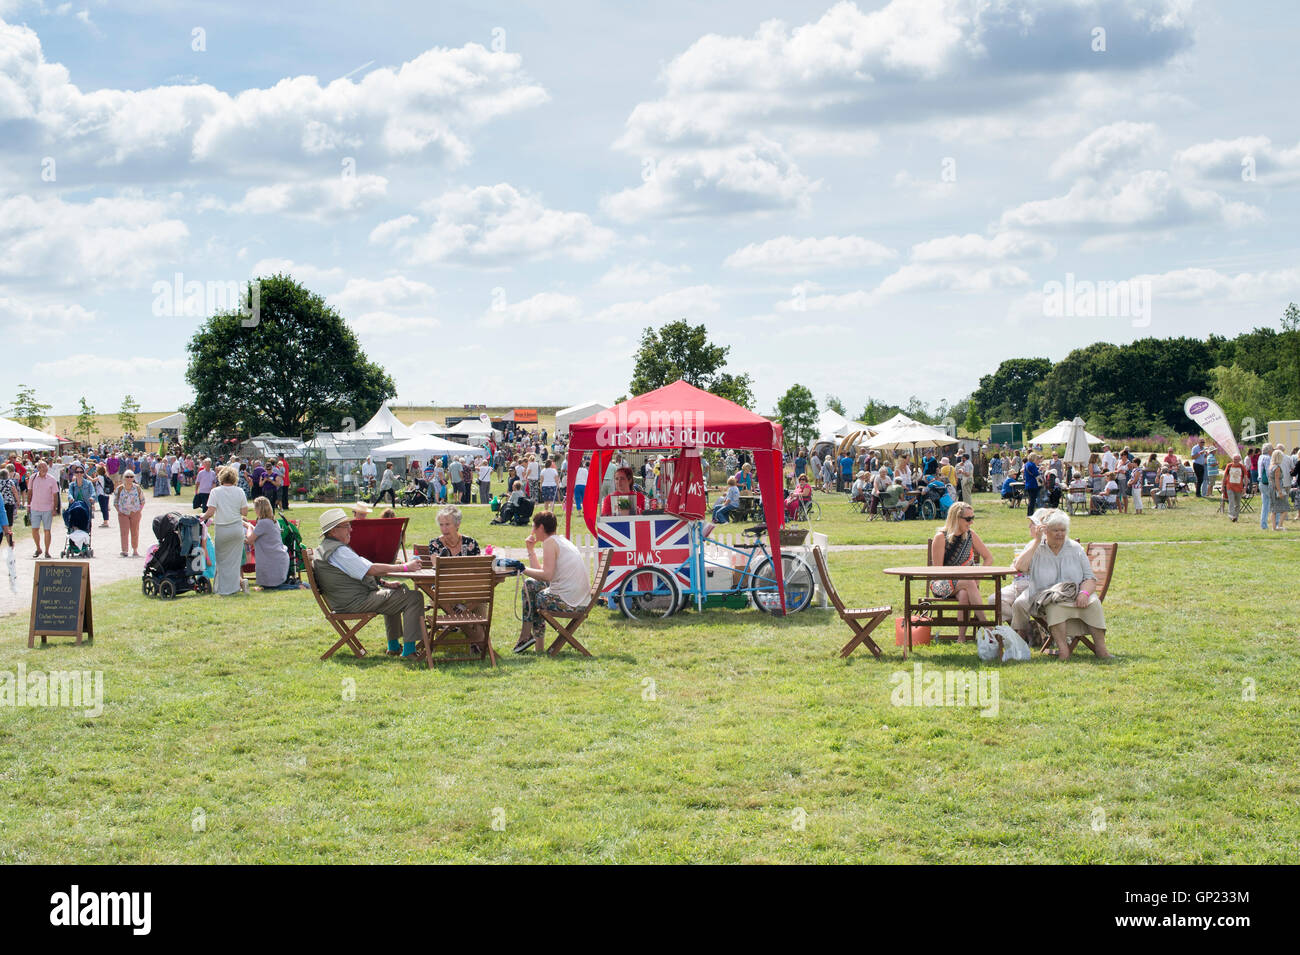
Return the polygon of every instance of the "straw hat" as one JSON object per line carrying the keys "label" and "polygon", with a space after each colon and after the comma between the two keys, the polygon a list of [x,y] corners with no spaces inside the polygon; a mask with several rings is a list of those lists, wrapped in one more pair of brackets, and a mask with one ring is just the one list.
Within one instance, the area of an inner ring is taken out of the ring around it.
{"label": "straw hat", "polygon": [[371,506],[362,501],[358,501],[352,505],[352,509],[353,513],[370,514],[373,510]]}
{"label": "straw hat", "polygon": [[323,537],[342,524],[351,523],[353,519],[341,508],[331,508],[324,511],[320,517],[320,532]]}

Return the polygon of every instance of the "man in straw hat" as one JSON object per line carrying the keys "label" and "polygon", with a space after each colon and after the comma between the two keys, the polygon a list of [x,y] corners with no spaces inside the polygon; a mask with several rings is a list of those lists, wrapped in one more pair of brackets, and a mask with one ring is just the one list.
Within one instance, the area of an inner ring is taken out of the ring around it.
{"label": "man in straw hat", "polygon": [[416,642],[424,636],[423,619],[423,596],[400,583],[384,583],[379,580],[385,574],[416,570],[421,566],[418,559],[404,565],[371,563],[350,548],[352,518],[341,508],[330,508],[319,517],[322,542],[314,554],[313,569],[322,594],[333,611],[347,613],[377,613],[384,616],[388,640],[387,654],[391,656],[417,657]]}

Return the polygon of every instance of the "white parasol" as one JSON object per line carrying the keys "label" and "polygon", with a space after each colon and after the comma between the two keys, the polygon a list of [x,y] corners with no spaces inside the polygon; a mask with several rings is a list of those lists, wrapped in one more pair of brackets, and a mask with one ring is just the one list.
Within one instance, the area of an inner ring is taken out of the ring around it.
{"label": "white parasol", "polygon": [[1069,426],[1069,432],[1065,441],[1066,446],[1063,460],[1069,464],[1087,465],[1090,457],[1090,444],[1099,443],[1101,439],[1096,439],[1085,431],[1083,418],[1076,416]]}

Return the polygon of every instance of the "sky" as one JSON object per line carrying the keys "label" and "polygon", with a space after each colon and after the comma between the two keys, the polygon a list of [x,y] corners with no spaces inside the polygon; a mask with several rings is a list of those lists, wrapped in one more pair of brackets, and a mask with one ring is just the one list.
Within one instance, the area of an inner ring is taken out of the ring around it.
{"label": "sky", "polygon": [[[1300,3],[1184,0],[904,0],[882,2],[406,2],[290,4],[0,0],[0,345],[11,386],[26,382],[57,413],[74,413],[82,396],[104,413],[131,393],[145,409],[171,409],[188,400],[185,345],[232,283],[287,272],[335,307],[397,384],[399,401],[414,404],[565,405],[626,395],[641,330],[684,317],[730,348],[729,370],[751,374],[760,412],[796,382],[858,414],[866,401],[960,400],[1006,357],[1061,357],[1087,343],[1275,328],[1286,302],[1300,299],[1300,113],[1295,109]],[[166,289],[202,289],[202,306]]]}

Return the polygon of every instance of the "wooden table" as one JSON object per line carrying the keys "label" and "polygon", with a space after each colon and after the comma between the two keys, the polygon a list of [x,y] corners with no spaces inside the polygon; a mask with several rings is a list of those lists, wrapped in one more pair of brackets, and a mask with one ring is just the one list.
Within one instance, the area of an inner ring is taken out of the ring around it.
{"label": "wooden table", "polygon": [[[919,566],[886,568],[883,573],[900,577],[903,581],[905,593],[904,608],[905,631],[904,658],[911,652],[912,644],[911,622],[913,611],[921,610],[931,615],[935,626],[969,625],[973,611],[986,609],[986,605],[962,605],[954,598],[927,598],[929,581],[939,579],[964,580],[991,580],[995,583],[994,626],[1002,624],[1001,596],[1003,578],[1014,575],[1016,571],[1011,566],[940,566]],[[921,596],[914,602],[912,596],[912,583],[915,579],[923,582]],[[943,610],[954,610],[957,614],[950,618],[944,616]]]}

